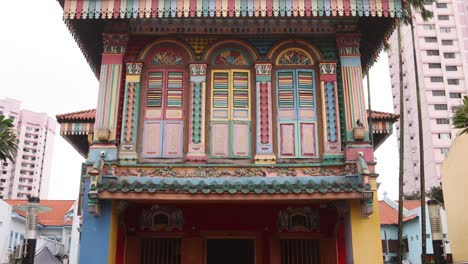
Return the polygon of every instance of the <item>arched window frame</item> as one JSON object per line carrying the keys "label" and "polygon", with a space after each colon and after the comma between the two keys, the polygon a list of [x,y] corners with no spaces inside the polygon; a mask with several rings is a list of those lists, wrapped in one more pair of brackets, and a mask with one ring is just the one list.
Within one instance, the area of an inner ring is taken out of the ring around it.
{"label": "arched window frame", "polygon": [[[185,123],[186,115],[186,102],[189,92],[189,77],[188,66],[193,59],[193,54],[189,47],[175,40],[161,40],[151,44],[141,52],[139,59],[143,61],[141,103],[141,118],[143,125],[141,136],[141,157],[143,160],[148,159],[182,159],[184,156],[186,127]],[[154,99],[155,106],[149,106],[149,100]],[[151,90],[153,90],[153,98],[149,98]],[[149,87],[154,84],[154,89]]]}
{"label": "arched window frame", "polygon": [[[277,139],[276,152],[279,159],[318,159],[320,155],[321,144],[319,138],[321,118],[321,110],[318,71],[318,64],[320,60],[320,53],[311,45],[303,41],[295,41],[291,40],[275,45],[269,53],[267,57],[273,61],[274,94],[276,99],[274,104],[276,108],[276,133]],[[305,57],[298,56],[294,59],[288,61],[284,61],[285,55],[292,52],[297,52]],[[306,79],[311,79],[311,89],[300,89],[301,83],[303,87],[307,84]],[[286,84],[291,85],[288,88]],[[283,84],[282,88],[279,86]]]}
{"label": "arched window frame", "polygon": [[[213,45],[214,46],[205,53],[205,58],[208,63],[207,71],[208,75],[208,88],[209,99],[207,103],[209,110],[209,132],[207,136],[208,152],[209,158],[220,159],[251,159],[253,155],[253,150],[252,137],[254,137],[253,130],[252,114],[254,105],[255,92],[254,77],[252,68],[255,62],[256,56],[253,49],[244,43],[233,41],[224,41]],[[225,89],[220,89],[217,91],[228,95],[224,104],[227,103],[227,107],[215,107],[217,97],[221,100],[222,96],[216,95],[216,87],[218,81],[219,87],[228,87]],[[228,59],[220,60],[219,58],[228,53],[241,54],[242,60],[239,56]],[[246,77],[248,81],[240,81]],[[247,100],[244,98],[247,90]],[[236,90],[236,81],[238,85]],[[241,137],[238,135],[246,135]],[[248,88],[241,88],[244,86]]]}

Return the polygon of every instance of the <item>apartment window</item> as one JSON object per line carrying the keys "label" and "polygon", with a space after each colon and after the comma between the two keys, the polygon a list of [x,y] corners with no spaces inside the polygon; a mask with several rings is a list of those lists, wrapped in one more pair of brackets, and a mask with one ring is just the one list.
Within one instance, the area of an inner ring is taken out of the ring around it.
{"label": "apartment window", "polygon": [[457,71],[457,66],[446,66],[445,69],[446,67],[446,71]]}
{"label": "apartment window", "polygon": [[447,3],[436,3],[436,7],[439,8],[447,8]]}
{"label": "apartment window", "polygon": [[450,33],[451,31],[451,27],[440,27],[439,31],[442,33]]}
{"label": "apartment window", "polygon": [[443,77],[439,76],[432,76],[431,78],[430,76],[430,81],[434,83],[439,83],[443,82]]}
{"label": "apartment window", "polygon": [[435,110],[448,110],[447,104],[435,104],[434,107]]}
{"label": "apartment window", "polygon": [[438,133],[438,138],[441,139],[451,139],[451,134],[449,133]]}
{"label": "apartment window", "polygon": [[433,96],[445,96],[446,94],[444,90],[433,90],[432,93]]}
{"label": "apartment window", "polygon": [[426,30],[435,30],[435,25],[433,24],[426,24],[422,26],[424,27],[423,28]]}
{"label": "apartment window", "polygon": [[415,177],[415,180],[418,181],[419,179],[419,177]]}
{"label": "apartment window", "polygon": [[461,93],[455,93],[457,92],[453,93],[450,93],[450,98],[457,99],[458,99],[462,98]]}
{"label": "apartment window", "polygon": [[451,52],[447,52],[449,53],[444,53],[444,58],[448,58],[446,59],[453,58],[451,59],[455,58],[455,53]]}
{"label": "apartment window", "polygon": [[453,40],[442,40],[442,45],[447,46],[453,46]]}
{"label": "apartment window", "polygon": [[450,124],[450,120],[447,118],[437,118],[436,121],[436,123],[441,125],[444,124]]}
{"label": "apartment window", "polygon": [[440,50],[427,50],[426,52],[427,56],[438,56],[440,54],[439,51]]}
{"label": "apartment window", "polygon": [[436,69],[441,68],[441,63],[430,63],[429,62],[428,67],[432,69],[438,68]]}
{"label": "apartment window", "polygon": [[426,37],[424,38],[426,43],[437,43],[437,38],[435,37]]}
{"label": "apartment window", "polygon": [[2,174],[7,174],[7,171],[2,171]]}
{"label": "apartment window", "polygon": [[447,82],[449,85],[459,85],[459,79],[448,79]]}
{"label": "apartment window", "polygon": [[449,20],[449,15],[438,15],[438,20],[445,21]]}
{"label": "apartment window", "polygon": [[449,150],[448,148],[440,148],[439,151],[440,149],[440,154],[445,155],[447,155]]}

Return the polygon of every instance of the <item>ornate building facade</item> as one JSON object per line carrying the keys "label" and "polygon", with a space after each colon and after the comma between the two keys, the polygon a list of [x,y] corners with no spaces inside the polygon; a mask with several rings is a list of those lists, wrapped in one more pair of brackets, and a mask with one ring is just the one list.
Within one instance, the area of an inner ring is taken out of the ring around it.
{"label": "ornate building facade", "polygon": [[83,167],[83,217],[80,263],[382,263],[376,195],[376,176],[371,133],[381,142],[390,133],[395,117],[376,112],[371,131],[365,106],[362,79],[363,71],[370,67],[393,28],[401,9],[401,1],[296,0],[292,1],[271,0],[113,1],[61,0],[66,22],[100,81],[97,110],[58,115],[62,133],[87,159]]}

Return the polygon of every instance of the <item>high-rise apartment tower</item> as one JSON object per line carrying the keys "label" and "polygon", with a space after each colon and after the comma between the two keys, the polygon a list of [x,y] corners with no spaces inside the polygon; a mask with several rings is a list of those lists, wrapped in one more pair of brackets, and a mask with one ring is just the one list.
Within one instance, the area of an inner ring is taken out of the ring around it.
{"label": "high-rise apartment tower", "polygon": [[2,161],[0,167],[0,199],[26,199],[31,196],[38,196],[42,199],[46,199],[48,194],[49,180],[51,168],[51,163],[56,124],[55,120],[50,117],[45,113],[38,113],[23,109],[21,109],[21,102],[19,101],[7,98],[0,101],[0,113],[8,118],[13,119],[18,138],[18,153],[15,162],[6,161]]}
{"label": "high-rise apartment tower", "polygon": [[[457,132],[452,127],[451,117],[456,110],[462,103],[462,98],[467,95],[468,87],[468,0],[439,0],[435,3],[427,3],[426,8],[434,13],[433,18],[428,21],[423,21],[420,15],[416,14],[414,24],[414,29],[421,94],[425,161],[426,189],[440,184],[441,180],[440,167],[443,160],[448,151]],[[416,92],[411,32],[410,26],[402,26],[402,38],[405,114],[405,181],[404,192],[408,194],[418,192],[420,188],[419,157],[419,147]],[[397,35],[396,30],[390,40],[389,64],[391,77],[394,108],[395,113],[399,113],[399,63]],[[396,124],[398,130],[401,124]]]}

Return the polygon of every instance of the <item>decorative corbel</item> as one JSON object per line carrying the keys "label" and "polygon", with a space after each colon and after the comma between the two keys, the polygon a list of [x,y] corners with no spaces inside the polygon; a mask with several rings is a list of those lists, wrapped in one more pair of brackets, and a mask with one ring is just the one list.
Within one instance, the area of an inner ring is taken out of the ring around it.
{"label": "decorative corbel", "polygon": [[88,211],[91,215],[98,216],[100,215],[99,194],[97,188],[101,181],[102,177],[102,173],[104,164],[104,160],[102,156],[101,158],[96,160],[94,164],[92,169],[88,172],[88,174],[90,178],[90,185],[88,195]]}

